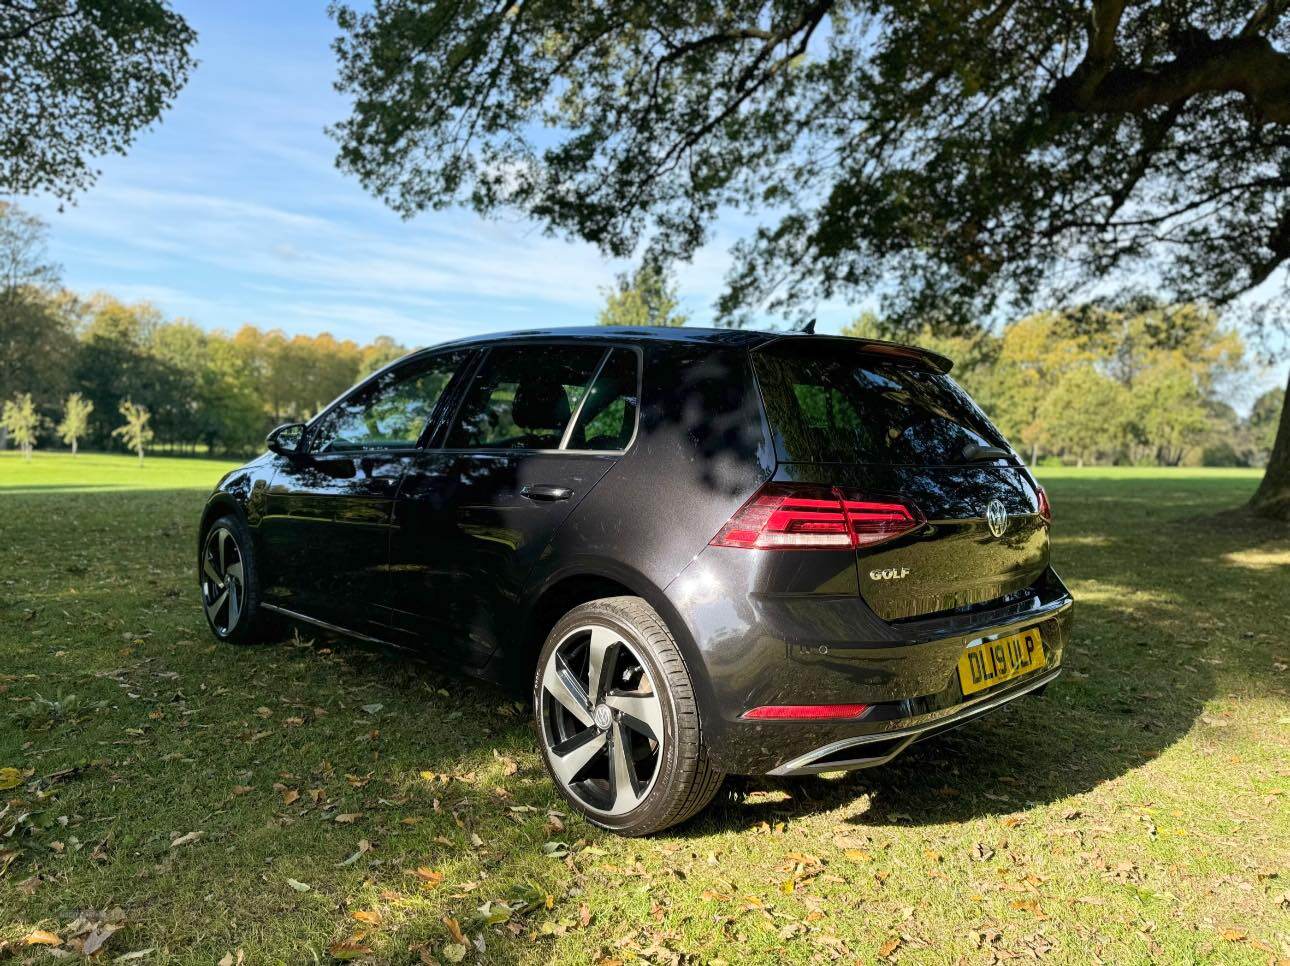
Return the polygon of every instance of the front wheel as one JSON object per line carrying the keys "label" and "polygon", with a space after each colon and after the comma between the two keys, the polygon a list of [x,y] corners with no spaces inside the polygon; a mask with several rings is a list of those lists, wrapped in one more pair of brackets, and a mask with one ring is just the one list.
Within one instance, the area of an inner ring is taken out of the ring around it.
{"label": "front wheel", "polygon": [[250,531],[238,517],[227,515],[216,520],[209,526],[203,539],[199,562],[199,580],[203,609],[212,633],[220,640],[236,643],[247,643],[259,638],[264,630],[266,616],[260,606],[259,578]]}
{"label": "front wheel", "polygon": [[562,795],[593,824],[629,836],[647,835],[684,821],[702,809],[716,793],[725,775],[710,763],[703,740],[691,681],[678,647],[660,616],[642,598],[615,596],[576,606],[553,628],[541,652],[534,682],[534,708],[545,764]]}

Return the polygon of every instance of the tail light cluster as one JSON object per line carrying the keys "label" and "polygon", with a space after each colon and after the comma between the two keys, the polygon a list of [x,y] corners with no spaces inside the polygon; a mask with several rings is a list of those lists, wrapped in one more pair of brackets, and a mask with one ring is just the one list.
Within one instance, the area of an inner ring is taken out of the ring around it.
{"label": "tail light cluster", "polygon": [[902,503],[870,500],[834,487],[813,484],[767,483],[728,521],[710,542],[713,546],[776,550],[864,548],[888,541],[918,528],[926,521],[915,507]]}
{"label": "tail light cluster", "polygon": [[1045,490],[1042,486],[1037,488],[1038,500],[1038,513],[1046,525],[1051,525],[1052,519],[1052,512],[1050,503]]}

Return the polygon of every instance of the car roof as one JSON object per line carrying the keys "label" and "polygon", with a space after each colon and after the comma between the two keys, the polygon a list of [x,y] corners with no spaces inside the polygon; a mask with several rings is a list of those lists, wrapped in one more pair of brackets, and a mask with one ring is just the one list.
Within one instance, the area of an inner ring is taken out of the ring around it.
{"label": "car roof", "polygon": [[417,350],[404,358],[410,358],[429,352],[457,348],[476,348],[502,343],[521,343],[538,341],[583,339],[638,344],[646,342],[717,345],[749,349],[776,342],[841,343],[878,355],[921,362],[940,372],[949,372],[953,362],[938,353],[920,347],[888,341],[835,335],[819,335],[796,332],[772,332],[731,328],[619,326],[584,325],[502,332],[466,337]]}

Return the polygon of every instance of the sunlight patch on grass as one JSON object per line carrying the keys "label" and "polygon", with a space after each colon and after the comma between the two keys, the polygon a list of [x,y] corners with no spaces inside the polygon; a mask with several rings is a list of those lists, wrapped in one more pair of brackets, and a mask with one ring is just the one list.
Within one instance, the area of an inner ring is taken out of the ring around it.
{"label": "sunlight patch on grass", "polygon": [[1241,567],[1258,570],[1264,570],[1273,568],[1290,566],[1290,549],[1282,550],[1248,549],[1250,550],[1235,551],[1224,554],[1223,559],[1229,563]]}

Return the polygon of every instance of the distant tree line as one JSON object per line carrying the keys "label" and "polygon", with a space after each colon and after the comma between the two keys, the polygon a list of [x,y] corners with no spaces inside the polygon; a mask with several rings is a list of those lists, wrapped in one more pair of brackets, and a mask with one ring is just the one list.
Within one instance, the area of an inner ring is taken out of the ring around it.
{"label": "distant tree line", "polygon": [[[149,303],[126,304],[104,293],[83,298],[60,287],[57,268],[45,260],[44,224],[14,206],[0,202],[0,405],[8,405],[12,418],[0,422],[27,425],[26,406],[31,406],[34,423],[30,445],[45,445],[58,440],[97,449],[128,447],[134,453],[150,442],[173,451],[243,454],[257,449],[274,423],[309,416],[363,376],[408,351],[386,336],[365,345],[323,334],[293,336],[248,325],[233,333],[206,330],[187,320],[167,319]],[[153,436],[141,445],[142,419]],[[12,431],[0,427],[0,444],[15,435]],[[127,434],[116,430],[133,421],[137,428]]]}
{"label": "distant tree line", "polygon": [[[1277,387],[1258,395],[1246,416],[1231,405],[1255,370],[1238,333],[1223,326],[1214,310],[1192,303],[1171,305],[1140,299],[1120,308],[1086,306],[1031,315],[1008,324],[1000,331],[945,338],[926,330],[914,340],[955,360],[953,375],[966,387],[1004,434],[1034,464],[1047,457],[1083,466],[1087,463],[1263,466],[1272,449],[1286,391]],[[879,318],[868,314],[844,330],[849,335],[881,337],[890,330]]]}

